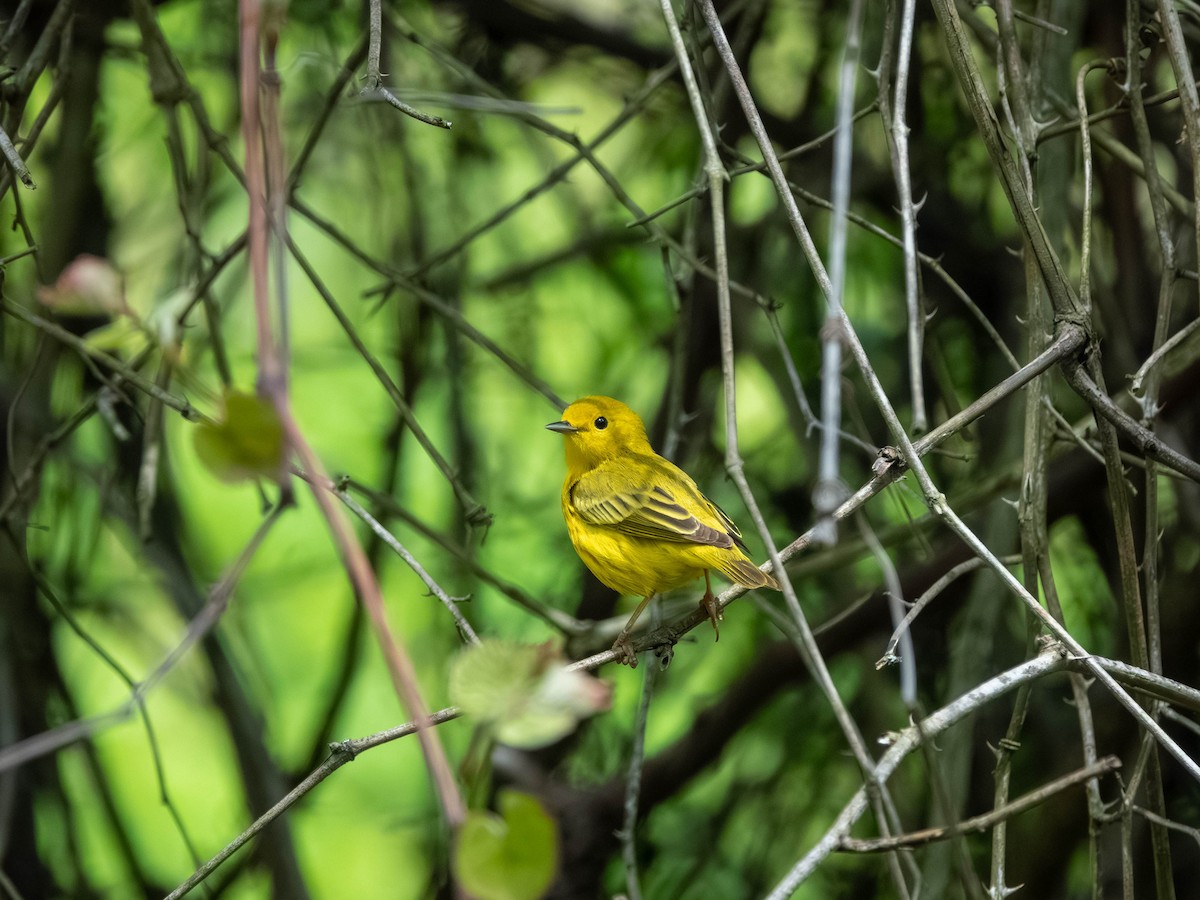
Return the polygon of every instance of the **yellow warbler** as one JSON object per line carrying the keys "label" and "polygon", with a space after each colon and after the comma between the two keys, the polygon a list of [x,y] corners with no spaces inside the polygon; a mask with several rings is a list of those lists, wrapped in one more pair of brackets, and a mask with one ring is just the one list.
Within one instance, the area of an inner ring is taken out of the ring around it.
{"label": "yellow warbler", "polygon": [[642,420],[628,406],[610,397],[594,396],[579,399],[564,410],[562,419],[545,426],[565,437],[567,472],[561,495],[563,512],[571,541],[582,560],[601,582],[620,593],[644,597],[612,646],[632,668],[637,666],[629,636],[636,621],[653,596],[704,575],[707,589],[701,601],[719,638],[718,621],[722,614],[710,586],[708,572],[714,569],[741,586],[780,588],[774,578],[758,569],[745,554],[740,531],[725,513],[703,495],[691,477],[651,449]]}

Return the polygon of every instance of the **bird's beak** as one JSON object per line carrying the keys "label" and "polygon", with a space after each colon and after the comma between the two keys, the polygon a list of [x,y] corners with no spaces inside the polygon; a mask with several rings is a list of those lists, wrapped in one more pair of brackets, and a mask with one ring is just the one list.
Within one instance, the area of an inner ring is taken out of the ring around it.
{"label": "bird's beak", "polygon": [[549,430],[563,434],[568,434],[575,433],[581,430],[564,420],[553,422],[545,426]]}

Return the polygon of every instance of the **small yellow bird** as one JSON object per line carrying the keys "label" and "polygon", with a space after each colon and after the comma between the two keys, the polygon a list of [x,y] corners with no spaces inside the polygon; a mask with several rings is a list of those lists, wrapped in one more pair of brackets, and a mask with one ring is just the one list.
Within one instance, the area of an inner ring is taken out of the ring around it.
{"label": "small yellow bird", "polygon": [[638,664],[629,637],[636,621],[654,595],[704,576],[707,588],[700,604],[707,612],[719,639],[720,608],[711,590],[708,570],[716,570],[744,588],[780,587],[774,578],[758,569],[745,554],[741,533],[729,517],[703,495],[691,477],[651,449],[642,420],[627,405],[609,397],[591,396],[576,401],[565,409],[561,420],[545,426],[565,437],[567,472],[561,495],[563,513],[571,540],[580,558],[602,583],[623,594],[643,597],[612,646],[632,668]]}

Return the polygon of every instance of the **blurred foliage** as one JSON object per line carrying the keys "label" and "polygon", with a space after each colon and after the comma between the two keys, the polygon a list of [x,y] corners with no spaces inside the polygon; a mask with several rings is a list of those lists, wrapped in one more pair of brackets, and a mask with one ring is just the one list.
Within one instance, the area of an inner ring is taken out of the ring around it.
{"label": "blurred foliage", "polygon": [[553,878],[558,856],[558,839],[554,822],[534,796],[503,788],[497,795],[498,815],[482,811],[471,812],[463,825],[456,846],[455,875],[470,894],[484,900],[535,900],[545,894]]}
{"label": "blurred foliage", "polygon": [[448,687],[451,700],[471,720],[488,726],[496,740],[522,749],[536,749],[558,742],[573,732],[581,720],[607,708],[609,700],[606,686],[588,673],[567,670],[560,655],[551,647],[485,640],[463,650],[450,671]]}
{"label": "blurred foliage", "polygon": [[275,408],[263,398],[253,395],[234,392],[226,394],[222,418],[219,422],[198,424],[194,431],[195,454],[212,474],[224,481],[233,482],[265,478],[281,481],[284,472],[285,442],[282,426]]}
{"label": "blurred foliage", "polygon": [[[156,103],[142,29],[124,2],[76,3],[64,33],[57,0],[37,0],[0,13],[0,123],[22,153],[39,190],[0,185],[3,304],[37,313],[221,425],[192,422],[26,318],[0,317],[0,415],[5,425],[0,563],[0,761],[22,741],[78,721],[95,722],[85,735],[0,773],[0,871],[21,897],[161,897],[330,757],[329,742],[370,735],[408,721],[329,531],[305,482],[244,568],[214,630],[156,675],[241,557],[279,495],[280,423],[256,393],[259,365],[248,257],[238,85],[238,8],[229,0],[145,3],[187,81],[178,103]],[[390,530],[493,648],[556,641],[574,659],[606,648],[633,602],[600,589],[573,554],[560,516],[561,440],[543,430],[563,401],[598,392],[628,401],[664,449],[741,525],[756,560],[766,553],[723,463],[725,431],[711,233],[697,132],[656,7],[627,1],[384,3],[384,83],[406,102],[454,121],[445,132],[363,99],[365,3],[292,0],[278,50],[283,140],[290,165],[307,146],[287,223],[300,257],[274,244],[271,277],[287,301],[291,409],[326,469]],[[587,720],[573,708],[542,750],[494,749],[462,718],[435,729],[475,803],[456,851],[415,737],[362,750],[208,878],[209,897],[451,897],[454,872],[479,897],[581,896],[613,896],[627,889],[618,833],[646,661],[637,671],[605,667],[612,709]],[[782,596],[763,591],[730,607],[717,645],[702,628],[681,640],[649,706],[636,847],[643,897],[760,897],[819,839],[863,780],[831,709],[760,603],[788,616]],[[936,425],[1012,372],[981,318],[1025,361],[1029,304],[1014,216],[966,109],[933,14],[919,3],[908,111],[919,249],[941,267],[922,266],[926,398]],[[766,176],[748,171],[728,184],[731,277],[763,302],[733,295],[739,449],[774,542],[783,547],[811,526],[818,432],[802,417],[783,354],[817,407],[824,303]],[[1033,466],[1048,472],[1048,551],[1066,624],[1091,652],[1130,660],[1112,523],[1086,405],[1052,375],[1049,395],[1075,431],[1057,428],[1044,459],[1023,459],[1024,394],[995,406],[926,460],[951,504],[1000,556],[1019,552],[1015,503]],[[786,165],[824,255],[838,67],[847,29],[842,5],[767,1],[719,8],[779,150],[816,142]],[[841,696],[869,744],[910,723],[892,671],[873,668],[891,632],[881,566],[850,522],[835,547],[800,554],[788,570]],[[873,108],[854,128],[851,225],[845,307],[902,422],[910,422],[903,259],[896,193],[884,123]],[[1092,291],[1107,383],[1117,392],[1151,352],[1161,261],[1143,181],[1115,157],[1098,154]],[[1026,614],[993,576],[977,572],[955,581],[913,625],[921,708],[928,712],[1027,655]],[[1195,684],[1200,503],[1195,484],[1161,474],[1148,532],[1144,462],[1127,458],[1139,554],[1156,549],[1164,674]],[[1038,897],[1087,897],[1120,882],[1120,823],[1103,826],[1097,871],[1088,867],[1088,807],[1077,789],[1012,823],[1008,879]],[[1008,697],[937,742],[945,769],[912,758],[890,783],[906,831],[992,807],[994,754],[1013,708]],[[355,522],[429,707],[447,707],[462,634],[422,579],[361,522]],[[912,601],[966,554],[904,479],[873,501],[866,512]],[[1061,676],[1035,686],[1013,773],[1014,797],[1083,764],[1069,686]],[[1124,4],[1015,3],[1027,13],[1071,22],[1066,37],[1019,25],[1025,61],[1123,57]],[[761,158],[691,7],[682,18],[730,170]],[[1074,278],[1079,269],[1080,142],[1075,129],[1038,146],[1069,161],[1038,198]],[[926,896],[979,896],[964,870],[989,883],[988,834],[914,851]],[[1200,444],[1196,350],[1185,341],[1164,387],[1160,433],[1193,459]],[[831,856],[794,897],[898,896],[884,856]],[[1177,101],[1147,109],[1163,181],[1192,193]],[[843,370],[844,429],[871,447],[893,443],[858,371]],[[1093,688],[1098,746],[1133,766],[1143,742],[1127,714]],[[79,304],[48,302],[71,264],[106,259],[124,281]],[[1195,320],[1195,241],[1189,216],[1172,214],[1182,274],[1169,333]],[[1196,828],[1200,791],[1181,769],[1165,764],[1166,816]],[[521,740],[522,697],[485,672],[481,705]],[[985,79],[996,97],[995,15],[965,5]],[[863,66],[875,68],[894,4],[865,4]],[[1147,18],[1146,95],[1176,83],[1154,24]],[[844,441],[840,476],[853,489],[869,481],[874,453]],[[1153,893],[1146,820],[1134,818],[1137,896]],[[682,589],[646,614],[668,623],[694,610],[699,589]],[[1121,102],[1120,78],[1092,75],[1086,86],[1094,110]],[[541,652],[525,646],[510,667],[517,688],[535,683]],[[1174,837],[1176,884],[1200,879],[1186,836]],[[1095,126],[1132,148],[1127,106]],[[860,70],[856,110],[876,103],[877,82]],[[43,36],[51,52],[19,83]],[[1072,97],[1071,82],[1047,81],[1046,94]],[[648,225],[630,224],[692,192]],[[495,518],[470,519],[470,497]],[[1195,734],[1172,730],[1195,756]]]}

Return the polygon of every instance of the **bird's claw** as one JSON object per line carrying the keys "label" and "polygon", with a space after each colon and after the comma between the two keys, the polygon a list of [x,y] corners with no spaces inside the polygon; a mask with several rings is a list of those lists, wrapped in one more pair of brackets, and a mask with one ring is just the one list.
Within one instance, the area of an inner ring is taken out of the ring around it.
{"label": "bird's claw", "polygon": [[631,641],[628,634],[623,632],[612,645],[612,649],[617,655],[616,661],[620,664],[628,665],[631,669],[636,669],[638,664],[638,660]]}

